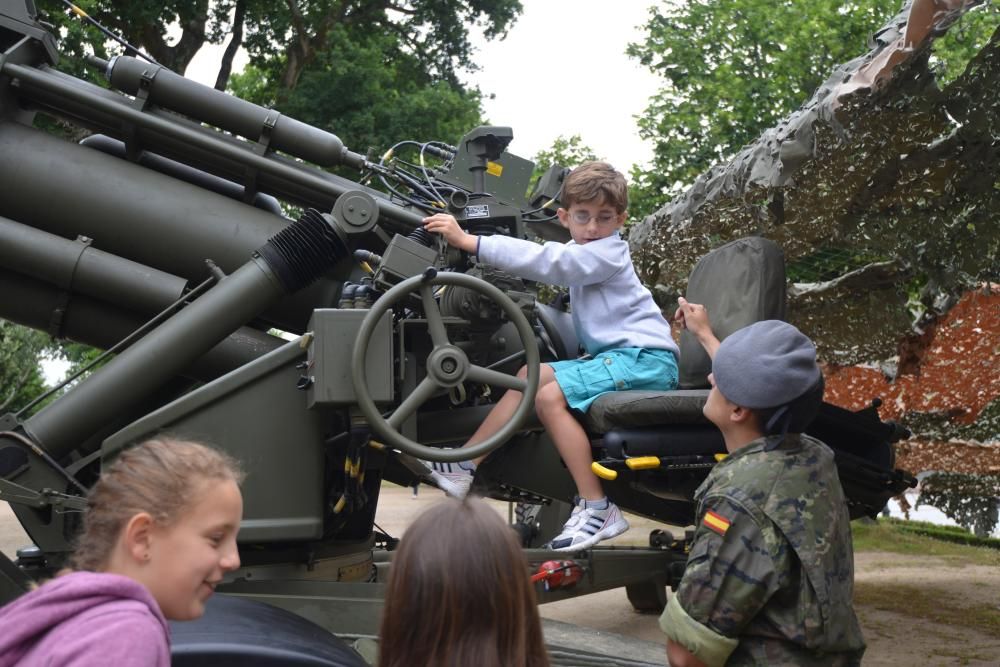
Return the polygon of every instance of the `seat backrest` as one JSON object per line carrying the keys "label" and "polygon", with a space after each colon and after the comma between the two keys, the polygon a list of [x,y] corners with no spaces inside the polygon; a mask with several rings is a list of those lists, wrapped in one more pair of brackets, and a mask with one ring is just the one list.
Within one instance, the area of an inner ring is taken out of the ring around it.
{"label": "seat backrest", "polygon": [[[712,251],[700,259],[693,269],[689,280],[686,297],[689,302],[706,305],[714,333],[720,340],[739,329],[758,321],[772,319],[784,320],[786,315],[786,282],[783,252],[775,243],[761,237],[746,237],[728,243]],[[686,330],[681,333],[679,371],[679,384],[681,389],[708,388],[707,376],[711,370],[711,361],[697,340]]]}

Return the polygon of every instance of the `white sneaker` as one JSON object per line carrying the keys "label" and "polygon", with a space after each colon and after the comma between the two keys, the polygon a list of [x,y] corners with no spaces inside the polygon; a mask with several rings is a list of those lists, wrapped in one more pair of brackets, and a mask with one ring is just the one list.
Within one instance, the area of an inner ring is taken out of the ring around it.
{"label": "white sneaker", "polygon": [[544,547],[556,551],[576,551],[589,548],[603,540],[612,538],[621,534],[628,530],[629,525],[616,505],[610,501],[606,509],[598,510],[590,508],[586,508],[583,500],[581,500],[564,526],[562,532],[548,543]]}
{"label": "white sneaker", "polygon": [[469,493],[474,477],[474,471],[464,469],[457,463],[451,463],[423,461],[426,466],[431,469],[430,478],[437,487],[442,490],[449,496],[460,500],[465,498]]}

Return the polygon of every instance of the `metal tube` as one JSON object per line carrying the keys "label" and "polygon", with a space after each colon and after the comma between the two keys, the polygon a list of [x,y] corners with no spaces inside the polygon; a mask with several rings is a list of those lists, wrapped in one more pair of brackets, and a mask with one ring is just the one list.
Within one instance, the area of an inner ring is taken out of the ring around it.
{"label": "metal tube", "polygon": [[255,141],[267,138],[270,147],[323,166],[346,164],[360,169],[364,167],[365,157],[347,149],[337,136],[265,108],[188,79],[166,68],[148,63],[129,56],[115,56],[106,67],[106,76],[112,86],[130,95],[137,95],[142,89],[152,103]]}
{"label": "metal tube", "polygon": [[[0,317],[22,325],[56,334],[60,337],[107,350],[144,324],[144,316],[123,310],[105,302],[80,295],[71,295],[51,285],[0,269]],[[210,381],[260,357],[282,345],[284,341],[263,331],[245,326],[234,332],[186,368],[182,369],[179,374],[203,382]]]}
{"label": "metal tube", "polygon": [[[48,73],[47,69],[38,69],[8,62],[3,64],[0,72],[20,80],[22,89],[32,87],[55,95],[49,101],[57,111],[67,101],[80,105],[85,109],[108,115],[137,127],[184,143],[191,148],[232,161],[270,176],[279,182],[283,180],[300,185],[335,199],[350,190],[358,190],[358,185],[342,178],[338,181],[321,172],[306,169],[276,158],[255,153],[252,146],[232,138],[206,130],[193,123],[184,123],[178,118],[137,109],[130,105],[125,98],[119,101],[102,94],[94,94],[77,82],[71,83]],[[416,228],[421,224],[422,216],[403,209],[383,198],[376,198],[381,219],[395,220]],[[103,129],[109,134],[122,138],[121,123]],[[151,142],[156,151],[173,158],[188,162],[172,151],[165,150]],[[145,144],[148,138],[141,136]]]}
{"label": "metal tube", "polygon": [[154,314],[184,294],[186,280],[94,248],[89,242],[73,241],[0,217],[0,266],[70,291],[113,303],[125,310],[130,310],[143,314]]}
{"label": "metal tube", "polygon": [[[0,160],[0,182],[6,192],[18,192],[18,197],[0,196],[0,215],[68,239],[82,235],[94,238],[94,245],[107,252],[197,283],[208,275],[204,259],[213,259],[226,273],[238,269],[252,252],[288,225],[286,220],[236,201],[105,154],[14,123],[0,123],[0,155],[18,155],[17,160]],[[336,303],[340,285],[333,280],[324,280],[279,302],[260,316],[267,322],[287,331],[303,332],[313,308]]]}
{"label": "metal tube", "polygon": [[60,459],[115,415],[135,405],[269,304],[283,296],[284,290],[266,263],[254,258],[203,296],[119,355],[105,366],[90,376],[72,391],[65,394],[23,423],[24,431],[55,458]]}

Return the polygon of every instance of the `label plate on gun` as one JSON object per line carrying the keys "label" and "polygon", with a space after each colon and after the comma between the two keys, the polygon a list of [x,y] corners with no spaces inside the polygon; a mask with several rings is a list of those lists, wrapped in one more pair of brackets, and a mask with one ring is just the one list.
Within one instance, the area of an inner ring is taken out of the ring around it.
{"label": "label plate on gun", "polygon": [[467,218],[488,218],[490,214],[489,209],[489,205],[483,204],[481,205],[471,205],[466,207],[465,212]]}

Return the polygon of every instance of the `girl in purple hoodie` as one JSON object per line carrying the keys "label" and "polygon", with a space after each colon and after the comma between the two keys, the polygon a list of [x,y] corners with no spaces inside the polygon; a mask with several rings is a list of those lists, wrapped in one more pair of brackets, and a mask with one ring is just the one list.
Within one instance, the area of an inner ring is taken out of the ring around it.
{"label": "girl in purple hoodie", "polygon": [[203,615],[205,602],[224,575],[240,566],[236,537],[242,513],[241,473],[235,462],[225,454],[196,443],[165,438],[151,440],[124,451],[103,473],[89,494],[83,529],[70,564],[71,570],[0,609],[0,667],[43,665],[85,667],[101,665],[170,667],[168,626],[166,620],[191,620]]}

